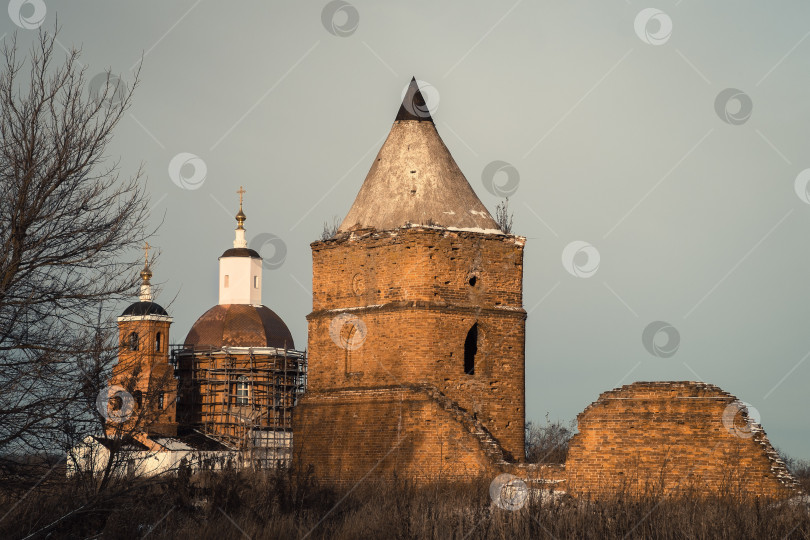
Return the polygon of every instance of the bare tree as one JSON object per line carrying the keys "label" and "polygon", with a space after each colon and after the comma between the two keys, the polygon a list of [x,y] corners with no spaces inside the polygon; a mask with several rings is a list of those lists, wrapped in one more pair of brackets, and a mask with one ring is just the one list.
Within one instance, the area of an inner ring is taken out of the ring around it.
{"label": "bare tree", "polygon": [[549,420],[548,414],[546,414],[545,425],[528,422],[525,427],[526,435],[526,458],[529,463],[564,463],[568,452],[568,445],[576,430],[576,422],[572,421],[567,425],[558,420],[553,422]]}
{"label": "bare tree", "polygon": [[2,50],[3,71],[0,75],[0,337],[0,466],[15,463],[10,457],[62,450],[89,428],[94,420],[88,409],[104,381],[116,346],[103,337],[112,329],[111,314],[104,309],[134,291],[137,266],[130,258],[149,234],[145,227],[148,204],[141,170],[125,180],[119,176],[117,161],[110,161],[105,153],[114,129],[129,106],[138,77],[127,91],[116,77],[108,72],[105,84],[95,92],[88,92],[86,73],[73,49],[59,65],[54,50],[57,29],[52,33],[41,31],[27,58],[19,59],[16,35],[7,40]]}

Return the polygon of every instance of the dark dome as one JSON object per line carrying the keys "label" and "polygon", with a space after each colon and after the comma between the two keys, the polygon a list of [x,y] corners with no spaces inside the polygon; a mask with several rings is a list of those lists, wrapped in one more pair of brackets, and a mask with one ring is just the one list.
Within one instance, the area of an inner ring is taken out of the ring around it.
{"label": "dark dome", "polygon": [[223,253],[220,257],[245,257],[256,258],[261,259],[261,257],[255,250],[247,248],[230,248]]}
{"label": "dark dome", "polygon": [[168,314],[163,307],[156,303],[152,302],[148,302],[141,301],[132,304],[125,309],[121,316],[131,316],[154,315],[159,315],[168,316]]}
{"label": "dark dome", "polygon": [[201,316],[193,325],[184,342],[185,347],[210,347],[219,348],[228,346],[243,347],[272,347],[294,349],[293,339],[286,325],[280,317],[267,307],[242,304],[215,305]]}

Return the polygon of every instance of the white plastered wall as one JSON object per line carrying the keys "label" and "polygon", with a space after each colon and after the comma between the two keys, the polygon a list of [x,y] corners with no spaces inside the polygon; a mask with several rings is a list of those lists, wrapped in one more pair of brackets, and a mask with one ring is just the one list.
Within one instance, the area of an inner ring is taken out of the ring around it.
{"label": "white plastered wall", "polygon": [[221,257],[220,261],[219,284],[219,304],[242,304],[261,305],[262,270],[261,259],[246,257]]}

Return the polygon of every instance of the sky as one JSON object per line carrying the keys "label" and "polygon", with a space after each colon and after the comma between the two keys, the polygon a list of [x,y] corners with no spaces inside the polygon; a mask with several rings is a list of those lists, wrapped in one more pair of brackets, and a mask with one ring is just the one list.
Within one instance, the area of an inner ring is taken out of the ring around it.
{"label": "sky", "polygon": [[150,225],[160,228],[151,242],[160,253],[152,269],[160,290],[157,300],[175,317],[170,341],[180,343],[197,317],[217,303],[218,256],[232,244],[239,185],[244,186],[247,240],[265,259],[263,302],[286,320],[298,349],[307,348],[306,316],[311,310],[311,242],[319,238],[325,223],[345,217],[389,129],[411,76],[419,79],[439,133],[489,212],[508,194],[516,233],[525,237],[524,284],[527,420],[571,420],[602,392],[640,380],[698,380],[715,384],[749,404],[775,446],[797,458],[810,459],[810,332],[810,252],[806,238],[810,222],[810,98],[810,5],[805,2],[604,0],[407,2],[369,1],[160,2],[13,0],[0,20],[0,34],[6,40],[14,31],[25,49],[40,25],[51,29],[58,19],[60,48],[80,47],[89,78],[108,68],[130,87],[140,69],[134,101],[107,150],[129,176],[143,164],[151,198]]}

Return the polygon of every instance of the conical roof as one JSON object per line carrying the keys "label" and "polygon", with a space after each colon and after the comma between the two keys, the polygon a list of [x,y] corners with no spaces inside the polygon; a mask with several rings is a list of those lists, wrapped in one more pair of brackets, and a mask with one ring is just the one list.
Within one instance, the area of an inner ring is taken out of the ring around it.
{"label": "conical roof", "polygon": [[475,193],[438,134],[423,97],[414,78],[411,82],[390,132],[375,160],[349,212],[339,228],[340,233],[357,228],[374,228],[380,230],[396,229],[408,225],[434,225],[448,228],[475,230],[480,232],[501,233],[499,227]]}

